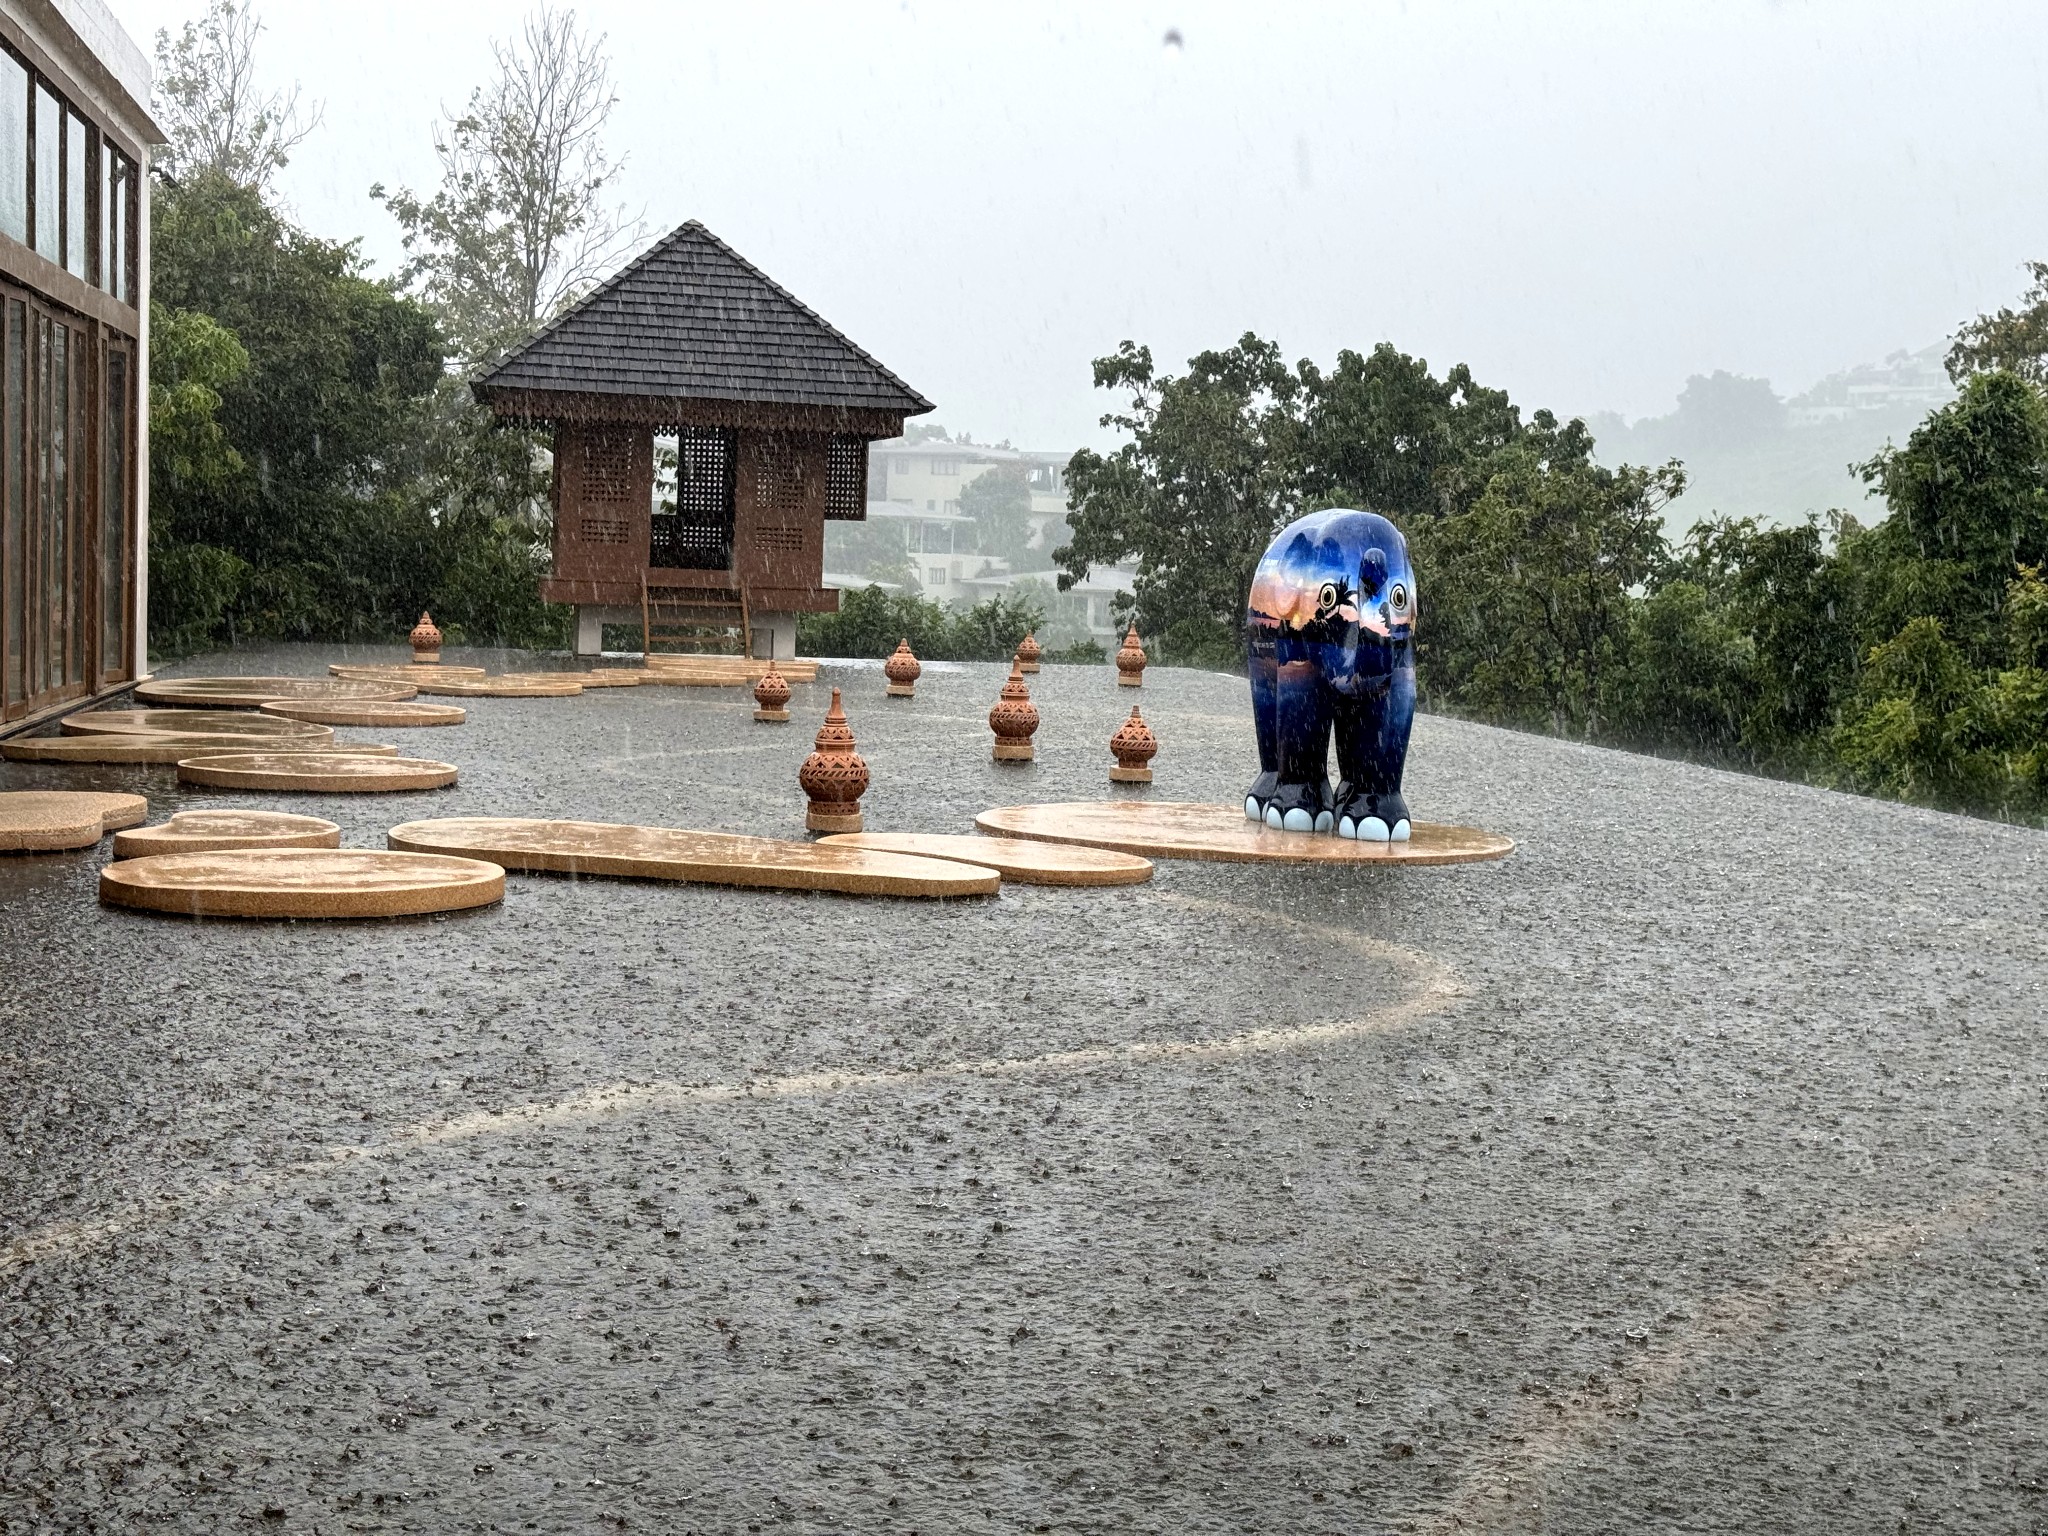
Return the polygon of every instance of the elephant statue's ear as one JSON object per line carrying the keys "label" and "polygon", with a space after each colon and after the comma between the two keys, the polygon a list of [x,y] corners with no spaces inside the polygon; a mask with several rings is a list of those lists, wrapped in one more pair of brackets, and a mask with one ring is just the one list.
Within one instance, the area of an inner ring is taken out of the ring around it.
{"label": "elephant statue's ear", "polygon": [[1388,565],[1385,553],[1376,547],[1367,551],[1361,559],[1359,581],[1361,596],[1365,598],[1376,597],[1387,580]]}

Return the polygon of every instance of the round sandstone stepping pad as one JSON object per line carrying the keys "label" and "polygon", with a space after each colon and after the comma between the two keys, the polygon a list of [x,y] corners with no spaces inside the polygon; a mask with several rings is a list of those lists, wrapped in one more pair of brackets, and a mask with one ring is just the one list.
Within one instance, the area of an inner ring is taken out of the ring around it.
{"label": "round sandstone stepping pad", "polygon": [[198,677],[153,680],[137,686],[134,696],[143,703],[257,709],[265,703],[280,699],[402,700],[414,697],[412,685],[368,679],[285,677]]}
{"label": "round sandstone stepping pad", "polygon": [[281,719],[241,710],[175,708],[97,709],[64,717],[61,727],[68,734],[92,735],[115,734],[170,735],[188,738],[217,736],[254,747],[276,740],[329,741],[334,733],[328,726],[294,719]]}
{"label": "round sandstone stepping pad", "polygon": [[341,753],[238,753],[189,758],[178,763],[179,781],[217,788],[283,790],[329,793],[400,792],[442,788],[456,783],[458,768],[445,762],[410,758],[358,756]]}
{"label": "round sandstone stepping pad", "polygon": [[467,714],[461,707],[417,701],[302,701],[282,700],[265,703],[254,718],[278,718],[284,723],[311,722],[323,727],[342,726],[384,728],[447,726],[463,724]]}
{"label": "round sandstone stepping pad", "polygon": [[98,842],[107,832],[140,824],[148,815],[147,800],[140,795],[100,792],[16,791],[0,793],[0,852],[50,851],[88,847]]}
{"label": "round sandstone stepping pad", "polygon": [[387,840],[393,849],[454,854],[487,859],[508,869],[868,895],[939,897],[995,894],[1000,879],[993,871],[961,863],[858,848],[679,829],[591,822],[498,818],[444,818],[412,822],[391,829]]}
{"label": "round sandstone stepping pad", "polygon": [[199,810],[175,812],[167,823],[117,832],[113,849],[116,860],[173,853],[196,853],[265,848],[338,848],[341,838],[338,824],[316,817],[255,810]]}
{"label": "round sandstone stepping pad", "polygon": [[360,665],[339,663],[330,665],[329,674],[336,677],[388,682],[413,683],[419,680],[481,678],[487,674],[484,667],[434,664],[400,664]]}
{"label": "round sandstone stepping pad", "polygon": [[503,900],[504,869],[472,859],[352,849],[275,848],[165,854],[116,862],[101,871],[99,894],[103,903],[198,917],[285,918],[361,918],[418,915],[488,905]]}
{"label": "round sandstone stepping pad", "polygon": [[477,679],[452,679],[423,681],[417,685],[417,691],[425,695],[464,697],[565,697],[579,694],[584,690],[573,674],[541,675],[507,675]]}
{"label": "round sandstone stepping pad", "polygon": [[820,838],[820,844],[856,847],[951,860],[997,870],[1007,882],[1077,887],[1129,885],[1152,879],[1153,863],[1132,854],[1066,844],[967,835],[904,833],[847,833]]}
{"label": "round sandstone stepping pad", "polygon": [[1330,835],[1271,830],[1246,818],[1241,807],[1164,802],[1106,801],[1026,805],[991,809],[976,816],[976,827],[994,835],[1111,849],[1156,858],[1236,862],[1368,865],[1439,865],[1502,859],[1515,849],[1511,839],[1474,828],[1415,822],[1410,840],[1386,843],[1353,841]]}
{"label": "round sandstone stepping pad", "polygon": [[[112,735],[21,738],[0,742],[0,756],[9,760],[85,764],[169,765],[199,757],[244,754],[254,745],[248,738],[167,736],[142,734]],[[399,751],[394,745],[327,741],[262,743],[265,754],[308,754],[395,757]]]}

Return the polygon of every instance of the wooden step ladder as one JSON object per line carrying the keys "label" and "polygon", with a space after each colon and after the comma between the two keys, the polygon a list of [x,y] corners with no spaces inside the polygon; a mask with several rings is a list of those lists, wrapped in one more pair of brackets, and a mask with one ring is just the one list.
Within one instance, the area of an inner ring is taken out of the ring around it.
{"label": "wooden step ladder", "polygon": [[746,595],[743,588],[668,585],[651,582],[643,574],[643,648],[646,655],[751,655],[751,633]]}

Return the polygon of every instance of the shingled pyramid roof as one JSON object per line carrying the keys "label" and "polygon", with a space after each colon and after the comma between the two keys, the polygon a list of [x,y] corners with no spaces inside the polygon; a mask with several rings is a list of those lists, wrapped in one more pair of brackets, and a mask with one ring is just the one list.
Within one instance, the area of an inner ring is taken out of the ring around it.
{"label": "shingled pyramid roof", "polygon": [[919,414],[933,409],[931,403],[694,219],[672,232],[476,381],[475,392],[485,402],[528,391],[671,399],[700,399]]}

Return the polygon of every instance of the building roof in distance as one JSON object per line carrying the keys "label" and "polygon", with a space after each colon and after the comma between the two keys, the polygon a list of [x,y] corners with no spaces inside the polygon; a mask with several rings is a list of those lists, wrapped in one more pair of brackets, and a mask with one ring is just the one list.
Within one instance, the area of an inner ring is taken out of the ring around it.
{"label": "building roof in distance", "polygon": [[475,381],[475,393],[484,400],[530,391],[667,399],[695,399],[922,414],[934,408],[925,398],[694,219],[671,233]]}

